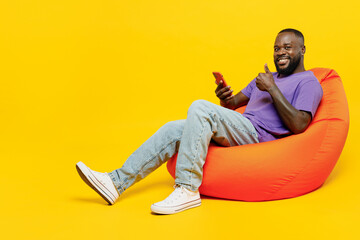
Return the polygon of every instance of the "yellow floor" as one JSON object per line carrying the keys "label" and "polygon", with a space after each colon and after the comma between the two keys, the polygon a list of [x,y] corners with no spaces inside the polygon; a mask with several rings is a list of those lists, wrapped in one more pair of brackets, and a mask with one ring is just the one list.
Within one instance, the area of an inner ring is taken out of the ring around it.
{"label": "yellow floor", "polygon": [[[1,164],[0,231],[1,239],[270,239],[360,239],[360,175],[359,150],[360,122],[359,67],[359,2],[354,0],[289,2],[285,1],[192,1],[116,1],[62,0],[12,1],[0,2],[0,156]],[[287,200],[254,203],[223,200],[204,197],[201,207],[170,216],[153,215],[150,211],[151,204],[165,198],[172,191],[173,181],[164,166],[123,194],[115,206],[110,206],[82,181],[75,170],[75,162],[82,161],[96,171],[110,171],[118,168],[133,151],[167,121],[185,118],[188,106],[196,99],[204,99],[217,103],[212,71],[221,71],[235,92],[239,91],[262,70],[267,62],[271,71],[275,71],[272,58],[272,45],[277,32],[286,27],[297,28],[304,32],[307,49],[305,56],[305,68],[326,67],[335,69],[342,77],[350,107],[350,130],[344,150],[334,170],[321,188],[307,195]]]}
{"label": "yellow floor", "polygon": [[[75,169],[75,163],[81,160],[97,171],[110,171],[122,163],[117,158],[125,157],[126,148],[125,141],[118,141],[119,147],[112,144],[102,145],[98,143],[86,146],[82,145],[55,147],[47,152],[49,145],[45,144],[36,145],[37,149],[26,149],[12,153],[1,174],[2,190],[1,204],[2,208],[1,227],[9,239],[86,239],[135,237],[133,239],[145,239],[149,237],[160,239],[167,239],[171,236],[176,239],[189,238],[189,239],[213,237],[231,239],[240,236],[250,239],[356,239],[360,236],[358,230],[360,209],[359,204],[360,196],[357,185],[359,164],[351,160],[351,149],[356,148],[351,143],[351,136],[338,164],[322,188],[306,195],[292,199],[257,203],[223,200],[203,197],[202,206],[174,215],[164,216],[151,214],[150,205],[165,198],[172,190],[173,180],[163,166],[147,178],[124,193],[115,205],[110,206],[81,180]],[[130,129],[124,132],[129,134],[136,129]]]}

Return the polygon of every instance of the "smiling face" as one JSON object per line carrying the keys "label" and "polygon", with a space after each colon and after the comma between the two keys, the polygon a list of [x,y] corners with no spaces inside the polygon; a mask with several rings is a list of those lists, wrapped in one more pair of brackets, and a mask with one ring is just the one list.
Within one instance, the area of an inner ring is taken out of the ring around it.
{"label": "smiling face", "polygon": [[297,37],[294,33],[290,32],[283,32],[279,33],[275,41],[274,48],[274,61],[279,77],[286,76],[298,72],[305,71],[303,63],[303,56],[305,52],[305,47],[301,38]]}

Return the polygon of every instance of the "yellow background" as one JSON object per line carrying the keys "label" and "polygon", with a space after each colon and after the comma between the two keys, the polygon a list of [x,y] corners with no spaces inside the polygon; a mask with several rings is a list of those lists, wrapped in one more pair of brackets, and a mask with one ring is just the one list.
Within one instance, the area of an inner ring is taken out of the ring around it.
{"label": "yellow background", "polygon": [[[240,239],[359,239],[360,207],[359,123],[360,118],[359,69],[360,3],[356,0],[330,1],[264,1],[193,1],[53,0],[6,0],[0,2],[0,124],[1,194],[0,201],[1,211],[0,226],[2,239]],[[273,45],[277,32],[289,26],[303,31],[307,48],[305,68],[324,67],[335,69],[342,77],[350,108],[350,130],[346,144],[338,163],[323,187],[307,195],[287,200],[253,203],[205,198],[201,207],[175,215],[159,216],[150,214],[150,205],[165,198],[172,190],[173,181],[164,166],[144,180],[125,192],[116,205],[110,206],[92,190],[82,182],[75,169],[76,162],[82,161],[96,171],[111,171],[119,167],[136,148],[166,122],[186,117],[187,108],[194,100],[205,99],[218,104],[214,93],[215,87],[212,71],[221,71],[236,93],[263,70],[264,63],[269,63],[270,70],[275,71],[272,57]]]}

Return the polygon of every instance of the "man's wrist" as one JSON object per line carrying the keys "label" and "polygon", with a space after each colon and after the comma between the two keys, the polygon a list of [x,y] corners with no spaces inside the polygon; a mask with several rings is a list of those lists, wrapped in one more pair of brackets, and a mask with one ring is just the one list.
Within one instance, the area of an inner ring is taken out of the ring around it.
{"label": "man's wrist", "polygon": [[220,100],[220,104],[221,106],[229,109],[233,109],[232,104],[228,103],[230,102],[225,103],[225,102]]}
{"label": "man's wrist", "polygon": [[276,84],[275,84],[266,91],[272,96],[276,95],[276,94],[279,90]]}

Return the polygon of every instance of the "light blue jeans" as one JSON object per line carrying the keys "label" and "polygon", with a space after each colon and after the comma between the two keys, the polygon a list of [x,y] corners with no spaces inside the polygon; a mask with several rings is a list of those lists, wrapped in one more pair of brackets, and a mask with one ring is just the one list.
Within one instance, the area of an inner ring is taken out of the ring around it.
{"label": "light blue jeans", "polygon": [[204,100],[198,100],[193,102],[188,111],[186,120],[181,120],[168,122],[138,148],[126,161],[121,168],[110,172],[109,174],[120,195],[128,188],[145,177],[171,158],[174,154],[178,153],[176,168],[176,176],[175,183],[193,191],[197,190],[201,184],[203,173],[203,167],[207,154],[209,144],[211,140],[222,146],[226,147],[257,143],[259,142],[256,130],[249,120],[237,112],[220,106]]}

